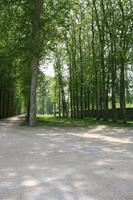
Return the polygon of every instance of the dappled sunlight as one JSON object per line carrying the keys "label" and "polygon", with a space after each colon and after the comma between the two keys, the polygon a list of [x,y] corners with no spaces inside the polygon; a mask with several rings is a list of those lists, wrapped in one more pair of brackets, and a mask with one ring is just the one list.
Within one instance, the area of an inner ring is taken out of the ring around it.
{"label": "dappled sunlight", "polygon": [[0,122],[0,128],[11,127],[17,126],[18,124],[18,127],[23,120],[23,115],[18,115],[20,116],[15,116],[4,119],[1,119]]}
{"label": "dappled sunlight", "polygon": [[[133,139],[133,131],[130,129],[120,129],[101,126],[103,127],[85,128],[59,128],[55,127],[43,129],[37,128],[31,129],[24,127],[10,128],[10,132],[8,127],[3,129],[0,135],[0,200],[10,199],[15,200],[21,199],[44,200],[44,196],[48,200],[97,200],[108,199],[109,194],[114,200],[117,193],[120,197],[120,199],[128,197],[128,200],[132,200],[132,193],[131,193],[133,182],[133,147],[132,143]],[[13,191],[17,191],[18,196],[16,197]],[[120,182],[117,187],[116,182]]]}
{"label": "dappled sunlight", "polygon": [[133,181],[133,174],[128,175],[130,174],[129,173],[125,171],[120,173],[116,172],[112,173],[118,178],[127,180],[130,181],[128,180]]}
{"label": "dappled sunlight", "polygon": [[40,136],[47,136],[47,134],[42,133],[40,133],[36,135]]}
{"label": "dappled sunlight", "polygon": [[121,138],[116,138],[108,136],[97,134],[92,134],[88,135],[90,134],[85,134],[84,137],[95,138],[93,139],[98,139],[112,143],[116,143],[129,144],[133,144],[133,140],[132,142],[131,140],[127,138],[128,139],[123,138],[125,139]]}
{"label": "dappled sunlight", "polygon": [[38,184],[40,183],[36,180],[32,178],[28,178],[30,179],[27,179],[22,182],[22,186],[28,187],[32,187],[40,185]]}
{"label": "dappled sunlight", "polygon": [[99,125],[90,130],[92,134],[93,132],[96,133],[100,131],[102,131],[108,127],[105,125]]}
{"label": "dappled sunlight", "polygon": [[4,200],[18,200],[14,197],[10,197],[12,198],[4,198]]}
{"label": "dappled sunlight", "polygon": [[112,160],[105,159],[107,160],[101,160],[95,161],[95,164],[99,166],[111,166],[112,162]]}
{"label": "dappled sunlight", "polygon": [[[78,137],[89,139],[96,139],[111,143],[129,144],[133,144],[133,138],[131,137],[126,136],[128,137],[125,136],[127,135],[121,135],[121,136],[117,134],[121,131],[118,131],[118,129],[116,133],[116,130],[117,129],[113,129],[109,131],[107,130],[109,129],[104,130],[105,128],[105,126],[100,127],[100,126],[97,127],[93,129],[89,129],[86,133],[86,129],[84,132],[80,131],[82,132],[77,131],[79,132],[67,132],[67,134],[72,135]],[[123,133],[125,132],[122,129]]]}

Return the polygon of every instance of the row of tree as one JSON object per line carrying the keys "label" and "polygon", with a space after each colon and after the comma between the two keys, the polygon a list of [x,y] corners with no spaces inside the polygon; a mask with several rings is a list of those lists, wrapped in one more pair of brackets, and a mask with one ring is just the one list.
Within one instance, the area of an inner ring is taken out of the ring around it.
{"label": "row of tree", "polygon": [[[38,77],[40,63],[48,56],[52,54],[52,61],[54,62],[55,76],[52,92],[52,100],[50,105],[42,103],[44,105],[53,106],[54,112],[58,112],[60,116],[69,116],[82,119],[85,115],[85,111],[95,110],[97,119],[102,118],[108,120],[108,109],[112,108],[112,117],[115,121],[117,118],[116,113],[117,105],[120,105],[121,117],[125,122],[126,118],[126,103],[133,103],[132,58],[132,44],[133,40],[132,33],[132,1],[120,0],[112,1],[114,0],[70,0],[66,1],[58,0],[20,0],[16,1],[12,0],[8,1],[1,1],[0,8],[0,77],[0,118],[24,112],[28,113],[27,118],[31,126],[35,125],[36,121],[36,104],[39,104],[39,109],[44,110],[40,105],[44,97],[47,93],[43,83],[47,83],[41,73]],[[36,94],[39,96],[38,101],[36,101]]]}
{"label": "row of tree", "polygon": [[[108,112],[111,109],[113,120],[117,120],[117,108],[120,107],[120,113],[122,121],[126,121],[126,105],[133,102],[133,83],[132,79],[133,75],[132,70],[132,44],[133,40],[132,29],[132,2],[119,0],[115,1],[91,0],[93,1],[79,1],[71,2],[71,6],[69,12],[68,17],[65,22],[65,24],[60,30],[62,40],[57,47],[55,54],[55,64],[58,78],[59,108],[62,107],[62,116],[70,111],[72,117],[83,118],[86,114],[86,110],[88,115],[90,110],[95,110],[95,115],[98,119],[102,118],[106,121],[109,117]],[[63,75],[63,66],[68,65],[68,87],[70,103],[66,112],[66,104],[64,95],[64,91],[62,83]],[[60,90],[62,91],[61,98],[60,95]],[[59,105],[61,101],[63,105]]]}

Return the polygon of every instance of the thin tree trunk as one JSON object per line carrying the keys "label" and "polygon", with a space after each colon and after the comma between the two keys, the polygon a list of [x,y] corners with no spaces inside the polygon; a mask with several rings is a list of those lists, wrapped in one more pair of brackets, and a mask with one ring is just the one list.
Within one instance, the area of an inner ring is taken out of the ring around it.
{"label": "thin tree trunk", "polygon": [[[59,117],[61,117],[61,92],[59,87],[59,97],[58,97],[59,98],[59,103],[58,104],[59,104]],[[60,86],[59,86],[60,87]]]}
{"label": "thin tree trunk", "polygon": [[[95,101],[96,105],[96,117],[98,121],[100,117],[99,116],[99,108],[98,93],[98,75],[96,63],[96,59],[95,48],[95,35],[94,28],[94,24],[93,15],[92,18],[92,47],[93,61],[93,67],[95,74],[95,97],[96,103]],[[93,13],[93,10],[92,11]]]}
{"label": "thin tree trunk", "polygon": [[126,123],[126,106],[125,89],[125,68],[126,52],[126,43],[127,43],[126,39],[125,35],[126,37],[126,30],[127,32],[125,25],[125,14],[122,2],[121,0],[118,0],[118,5],[119,5],[122,16],[123,21],[123,25],[121,33],[120,44],[121,48],[120,59],[120,103],[121,117],[124,123],[125,121]]}
{"label": "thin tree trunk", "polygon": [[125,78],[124,67],[124,63],[123,58],[121,58],[121,62],[120,73],[120,104],[121,116],[123,121],[126,122],[126,107],[125,92]]}
{"label": "thin tree trunk", "polygon": [[88,115],[87,115],[89,118],[90,114],[90,90],[88,88],[87,95],[87,107],[88,113],[87,111]]}
{"label": "thin tree trunk", "polygon": [[81,30],[81,26],[80,28],[79,35],[79,39],[80,53],[80,118],[83,118],[84,117],[83,110],[83,62],[82,47],[82,42],[81,33],[82,35]]}

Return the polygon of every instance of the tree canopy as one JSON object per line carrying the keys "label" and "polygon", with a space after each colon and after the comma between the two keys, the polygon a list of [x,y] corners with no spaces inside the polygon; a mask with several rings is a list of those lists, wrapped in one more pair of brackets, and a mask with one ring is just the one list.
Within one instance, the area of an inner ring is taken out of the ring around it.
{"label": "tree canopy", "polygon": [[[109,117],[114,120],[121,119],[126,122],[127,116],[127,107],[132,107],[133,103],[133,50],[132,46],[133,42],[133,2],[130,0],[67,0],[37,0],[31,1],[21,0],[15,1],[11,0],[1,1],[0,10],[0,77],[0,118],[6,117],[24,112],[27,112],[27,118],[31,126],[35,125],[36,121],[36,112],[44,113],[45,112],[59,114],[59,116],[78,118],[93,116],[99,119],[108,120]],[[55,78],[46,77],[40,69],[41,63],[45,61],[48,56],[54,64]]]}

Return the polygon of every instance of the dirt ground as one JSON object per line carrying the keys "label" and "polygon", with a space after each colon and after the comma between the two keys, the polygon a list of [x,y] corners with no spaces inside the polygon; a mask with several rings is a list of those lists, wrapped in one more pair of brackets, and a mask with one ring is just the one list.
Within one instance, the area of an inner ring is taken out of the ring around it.
{"label": "dirt ground", "polygon": [[100,126],[87,128],[67,128],[45,127],[32,128],[19,126],[14,119],[0,122],[0,200],[133,200],[133,132],[132,128],[123,128]]}

